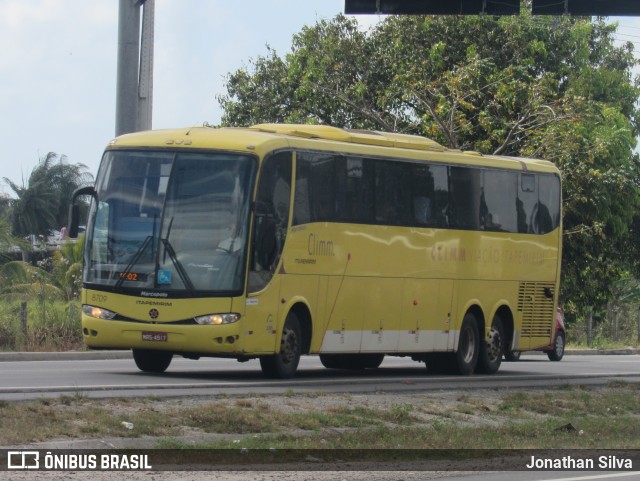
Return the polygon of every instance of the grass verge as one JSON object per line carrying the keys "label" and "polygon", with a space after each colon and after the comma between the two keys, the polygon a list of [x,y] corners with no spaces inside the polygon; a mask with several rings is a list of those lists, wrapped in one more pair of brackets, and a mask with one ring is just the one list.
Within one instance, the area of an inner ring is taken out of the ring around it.
{"label": "grass verge", "polygon": [[613,383],[606,387],[568,387],[538,391],[485,391],[354,395],[316,393],[312,395],[289,392],[281,396],[246,395],[241,397],[193,398],[176,400],[136,399],[91,400],[80,394],[51,400],[15,403],[0,402],[0,445],[9,446],[69,439],[96,439],[113,437],[152,440],[154,448],[236,448],[240,445],[256,449],[319,448],[334,449],[406,448],[424,449],[507,448],[537,449],[560,448],[595,448],[640,449],[640,406],[637,402],[640,388],[637,384]]}

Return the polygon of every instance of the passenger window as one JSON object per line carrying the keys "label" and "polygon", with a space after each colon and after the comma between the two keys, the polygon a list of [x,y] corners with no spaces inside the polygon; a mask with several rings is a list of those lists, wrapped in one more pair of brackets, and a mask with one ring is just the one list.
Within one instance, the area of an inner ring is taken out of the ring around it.
{"label": "passenger window", "polygon": [[359,157],[337,157],[336,162],[337,173],[336,178],[336,220],[343,222],[362,223],[371,223],[373,219],[373,161]]}
{"label": "passenger window", "polygon": [[515,172],[511,172],[492,170],[485,170],[481,206],[481,228],[491,231],[513,232],[517,232],[518,228],[517,223],[517,203],[513,201],[517,198],[517,182],[518,174]]}
{"label": "passenger window", "polygon": [[449,227],[456,229],[480,229],[480,209],[482,193],[482,178],[481,171],[473,169],[461,167],[450,167],[449,200],[450,200],[449,219]]}
{"label": "passenger window", "polygon": [[333,220],[335,213],[335,157],[331,154],[314,154],[301,152],[297,154],[295,206],[293,224],[297,225],[312,222]]}
{"label": "passenger window", "polygon": [[411,169],[413,220],[413,225],[421,227],[446,227],[448,222],[447,218],[448,202],[448,176],[447,167],[442,165],[428,165],[414,164]]}
{"label": "passenger window", "polygon": [[539,175],[539,182],[540,186],[539,191],[539,203],[537,211],[537,217],[536,221],[538,226],[538,232],[541,234],[549,233],[559,226],[560,222],[560,187],[558,177],[553,175]]}
{"label": "passenger window", "polygon": [[412,209],[411,200],[411,190],[407,187],[411,185],[410,170],[410,164],[399,162],[375,161],[375,221],[377,224],[392,225],[411,225],[410,221]]}
{"label": "passenger window", "polygon": [[516,203],[518,230],[519,233],[535,233],[534,219],[534,215],[538,201],[537,182],[537,177],[533,174],[528,174],[520,173],[520,187]]}

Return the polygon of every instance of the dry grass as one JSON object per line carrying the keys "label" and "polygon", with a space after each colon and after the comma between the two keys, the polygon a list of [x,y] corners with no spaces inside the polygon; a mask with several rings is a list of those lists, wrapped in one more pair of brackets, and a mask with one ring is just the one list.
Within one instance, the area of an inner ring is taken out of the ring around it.
{"label": "dry grass", "polygon": [[[80,395],[21,403],[0,402],[0,445],[9,446],[64,439],[91,439],[111,437],[135,438],[145,436],[156,438],[158,447],[195,447],[189,438],[207,436],[209,440],[196,447],[234,448],[240,442],[248,448],[324,448],[345,449],[368,448],[513,448],[640,448],[640,406],[637,402],[640,391],[637,385],[616,383],[605,388],[568,388],[527,392],[476,391],[459,394],[448,392],[426,393],[348,395],[316,393],[312,396],[290,392],[280,396],[222,396],[217,399],[182,398],[178,400],[137,399],[91,400]],[[123,420],[134,425],[132,430],[122,425]]]}

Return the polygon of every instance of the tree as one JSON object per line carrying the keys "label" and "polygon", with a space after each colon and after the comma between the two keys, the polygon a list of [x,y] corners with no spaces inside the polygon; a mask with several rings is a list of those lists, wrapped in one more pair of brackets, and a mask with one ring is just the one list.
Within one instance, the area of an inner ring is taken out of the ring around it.
{"label": "tree", "polygon": [[53,281],[63,294],[66,301],[70,301],[78,297],[80,293],[82,285],[82,273],[83,253],[85,236],[82,233],[75,242],[68,241],[62,244],[59,251],[56,251],[53,257],[52,269]]}
{"label": "tree", "polygon": [[11,250],[14,246],[21,246],[25,243],[22,240],[18,239],[11,235],[11,229],[9,224],[5,218],[0,217],[0,262],[8,260],[10,256],[9,254]]}
{"label": "tree", "polygon": [[53,282],[52,277],[46,270],[23,261],[11,261],[4,264],[0,265],[0,299],[7,301],[27,301],[31,299],[43,298],[45,297],[59,299],[64,298],[64,294],[60,288]]}
{"label": "tree", "polygon": [[91,174],[87,172],[87,167],[82,164],[68,164],[66,157],[50,152],[43,158],[30,174],[27,186],[17,184],[5,177],[5,181],[13,191],[18,198],[11,200],[11,222],[13,234],[17,236],[24,236],[32,234],[45,236],[53,229],[58,229],[67,223],[68,207],[70,203],[72,194],[75,189],[91,182],[93,178]]}
{"label": "tree", "polygon": [[640,94],[640,84],[630,76],[636,62],[632,44],[618,46],[613,42],[617,26],[602,19],[567,17],[535,17],[524,15],[510,17],[464,16],[389,16],[367,32],[360,31],[355,21],[340,15],[330,21],[323,20],[293,36],[291,51],[282,58],[270,49],[268,57],[258,57],[252,69],[241,69],[227,76],[227,94],[218,98],[224,111],[223,125],[242,125],[273,121],[319,123],[351,128],[397,131],[428,136],[448,147],[485,153],[544,158],[555,162],[563,173],[564,218],[563,297],[578,304],[605,306],[613,281],[633,265],[640,272],[637,253],[638,229],[638,208],[640,204],[639,163],[633,152],[640,127],[637,99]]}

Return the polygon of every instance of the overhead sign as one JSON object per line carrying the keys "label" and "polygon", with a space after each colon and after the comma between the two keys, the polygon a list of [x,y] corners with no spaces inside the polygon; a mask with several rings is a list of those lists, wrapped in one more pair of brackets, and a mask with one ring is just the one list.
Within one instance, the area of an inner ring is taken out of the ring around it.
{"label": "overhead sign", "polygon": [[533,0],[532,11],[533,15],[561,15],[565,14],[579,16],[640,16],[640,0],[537,0]]}
{"label": "overhead sign", "polygon": [[[475,15],[479,14],[496,15],[516,15],[520,13],[520,0],[345,0],[345,14],[412,14],[435,15]],[[640,0],[532,0],[532,14],[537,15],[611,16],[640,16]]]}
{"label": "overhead sign", "polygon": [[345,0],[345,14],[418,14],[441,15],[475,15],[481,13],[493,15],[509,15],[520,14],[520,0]]}

